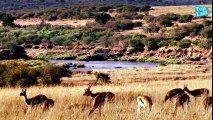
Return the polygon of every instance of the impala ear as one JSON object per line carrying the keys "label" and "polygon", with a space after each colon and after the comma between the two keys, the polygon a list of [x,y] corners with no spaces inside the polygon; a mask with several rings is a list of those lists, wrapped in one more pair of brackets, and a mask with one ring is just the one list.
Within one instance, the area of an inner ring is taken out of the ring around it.
{"label": "impala ear", "polygon": [[26,92],[27,90],[25,87],[24,91]]}

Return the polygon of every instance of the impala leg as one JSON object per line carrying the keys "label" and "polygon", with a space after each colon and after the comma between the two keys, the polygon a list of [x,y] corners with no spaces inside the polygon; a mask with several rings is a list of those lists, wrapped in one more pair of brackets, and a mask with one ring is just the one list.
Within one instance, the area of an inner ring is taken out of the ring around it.
{"label": "impala leg", "polygon": [[91,111],[90,109],[89,115],[91,115],[97,107],[93,107]]}
{"label": "impala leg", "polygon": [[137,110],[137,117],[139,117],[140,113],[140,107],[138,107]]}
{"label": "impala leg", "polygon": [[101,106],[97,107],[99,108],[99,114],[101,117]]}

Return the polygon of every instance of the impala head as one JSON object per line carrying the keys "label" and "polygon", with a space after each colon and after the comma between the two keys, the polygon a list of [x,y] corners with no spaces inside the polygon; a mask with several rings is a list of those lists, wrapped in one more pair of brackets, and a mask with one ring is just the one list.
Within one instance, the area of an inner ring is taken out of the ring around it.
{"label": "impala head", "polygon": [[83,95],[84,96],[90,96],[92,94],[92,90],[90,90],[90,89],[92,85],[90,84],[89,84],[87,89],[85,89],[85,91]]}
{"label": "impala head", "polygon": [[188,90],[188,85],[184,85],[184,90],[183,88],[184,91]]}
{"label": "impala head", "polygon": [[21,94],[20,92],[20,96],[26,96],[26,89],[22,89]]}

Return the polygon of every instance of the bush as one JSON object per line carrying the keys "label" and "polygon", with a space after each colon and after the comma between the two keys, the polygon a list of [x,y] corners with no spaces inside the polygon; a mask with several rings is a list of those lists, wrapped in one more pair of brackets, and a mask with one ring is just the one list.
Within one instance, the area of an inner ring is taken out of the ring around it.
{"label": "bush", "polygon": [[96,73],[96,80],[99,81],[103,82],[104,83],[110,83],[111,82],[110,79],[109,75],[105,73]]}
{"label": "bush", "polygon": [[59,79],[62,77],[69,77],[71,74],[71,72],[67,69],[65,67],[57,66],[49,65],[51,66],[46,66],[41,69],[41,76],[39,76],[40,82],[39,80],[39,84],[44,85],[55,85],[60,84],[61,80]]}
{"label": "bush", "polygon": [[160,27],[154,24],[150,25],[144,29],[146,33],[158,33],[160,29]]}
{"label": "bush", "polygon": [[134,27],[134,23],[133,23],[130,21],[121,21],[123,22],[118,22],[118,24],[117,29],[122,30],[132,30]]}
{"label": "bush", "polygon": [[179,19],[177,20],[181,23],[191,22],[193,17],[193,15],[181,15]]}
{"label": "bush", "polygon": [[131,40],[130,41],[130,46],[134,48],[144,48],[144,45],[141,40],[133,39]]}
{"label": "bush", "polygon": [[8,63],[4,64],[5,65],[5,69],[2,75],[1,76],[3,79],[4,77],[4,82],[3,86],[7,86],[11,87],[18,86],[23,87],[27,87],[37,84],[37,78],[39,75],[39,74],[38,70],[34,68],[30,68],[28,67],[24,64],[13,62],[6,62]]}
{"label": "bush", "polygon": [[173,24],[171,20],[163,19],[161,20],[160,20],[159,24],[164,27],[171,27]]}
{"label": "bush", "polygon": [[100,13],[102,14],[96,14],[95,17],[95,21],[98,23],[102,24],[106,24],[108,21],[109,20],[113,18],[108,14],[104,13]]}
{"label": "bush", "polygon": [[14,20],[15,20],[17,19],[10,14],[2,13],[0,11],[0,21],[4,22],[3,23],[3,26],[14,26],[14,22],[13,24]]}
{"label": "bush", "polygon": [[205,26],[211,26],[212,25],[212,21],[210,20],[205,20],[201,23]]}
{"label": "bush", "polygon": [[212,27],[211,26],[209,27],[203,27],[205,28],[201,30],[199,34],[204,37],[207,38],[212,38]]}
{"label": "bush", "polygon": [[143,19],[147,22],[149,23],[155,20],[155,17],[150,15],[148,16],[144,16],[144,18]]}
{"label": "bush", "polygon": [[139,11],[142,12],[149,11],[151,7],[152,6],[146,5],[144,5],[140,7]]}
{"label": "bush", "polygon": [[[28,65],[28,64],[20,62],[8,61],[10,62],[5,62],[1,64],[0,65],[0,79],[1,77],[0,83],[0,87],[6,86],[7,87],[13,87],[17,86],[22,87],[29,87],[34,85],[38,85],[38,83],[42,84],[43,85],[54,85],[60,83],[60,79],[61,77],[70,76],[70,71],[63,67],[59,66],[45,66],[38,68],[39,67],[33,68]],[[42,79],[40,80],[42,81],[38,81],[38,78]]]}
{"label": "bush", "polygon": [[212,39],[207,39],[209,40],[199,40],[193,41],[193,44],[201,48],[207,49],[211,49],[212,45]]}
{"label": "bush", "polygon": [[158,50],[156,49],[160,48],[159,43],[160,41],[158,39],[154,38],[147,38],[149,39],[144,39],[144,43],[146,47],[147,45],[148,50]]}
{"label": "bush", "polygon": [[76,60],[82,61],[85,61],[87,57],[86,55],[80,55],[82,56],[78,56],[77,55]]}
{"label": "bush", "polygon": [[82,63],[76,63],[72,66],[75,67],[80,68],[84,68],[86,66]]}
{"label": "bush", "polygon": [[194,58],[189,58],[186,60],[191,61],[200,61],[202,59],[200,57],[196,57]]}
{"label": "bush", "polygon": [[189,48],[191,45],[191,41],[189,40],[181,40],[179,43],[179,47],[182,48]]}
{"label": "bush", "polygon": [[133,27],[142,27],[142,22],[134,22],[133,25]]}
{"label": "bush", "polygon": [[172,13],[168,13],[165,15],[165,19],[172,20],[172,21],[176,21],[181,17],[179,16],[181,15]]}

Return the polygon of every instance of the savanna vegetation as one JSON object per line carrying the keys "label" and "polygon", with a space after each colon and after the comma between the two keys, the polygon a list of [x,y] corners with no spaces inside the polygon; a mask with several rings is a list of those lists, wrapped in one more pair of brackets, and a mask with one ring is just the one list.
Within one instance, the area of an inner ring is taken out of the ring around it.
{"label": "savanna vegetation", "polygon": [[[87,87],[87,84],[91,82],[95,82],[97,76],[94,74],[86,74],[82,73],[74,74],[70,79],[64,78],[62,81],[61,86],[47,87],[29,87],[27,93],[29,97],[32,97],[39,94],[43,94],[55,101],[54,108],[43,113],[40,108],[34,109],[30,112],[26,114],[27,109],[23,100],[22,97],[18,96],[20,88],[0,88],[0,98],[1,107],[0,111],[1,119],[24,119],[40,119],[44,120],[55,119],[53,120],[64,119],[78,120],[85,119],[102,119],[109,120],[114,119],[119,120],[123,119],[128,120],[136,119],[137,102],[136,101],[137,96],[142,95],[149,95],[153,101],[152,111],[143,110],[139,119],[151,119],[149,120],[164,119],[168,120],[171,119],[175,120],[184,119],[189,119],[208,120],[212,118],[212,113],[203,109],[203,101],[204,97],[199,97],[195,103],[194,98],[190,96],[191,101],[187,112],[180,107],[176,113],[174,113],[174,104],[169,102],[165,103],[163,102],[165,95],[169,90],[177,87],[181,88],[188,83],[189,89],[206,88],[210,89],[210,94],[211,96],[212,82],[211,80],[212,76],[212,71],[211,66],[207,65],[202,66],[194,65],[189,66],[183,65],[174,65],[172,66],[154,68],[147,68],[118,70],[102,71],[93,71],[96,72],[110,75],[110,79],[111,83],[102,85],[93,85],[91,89],[95,92],[111,91],[116,94],[114,103],[106,103],[102,109],[102,116],[98,116],[97,111],[89,117],[88,115],[92,105],[92,98],[83,96],[84,91]],[[73,87],[67,86],[72,85]]]}

